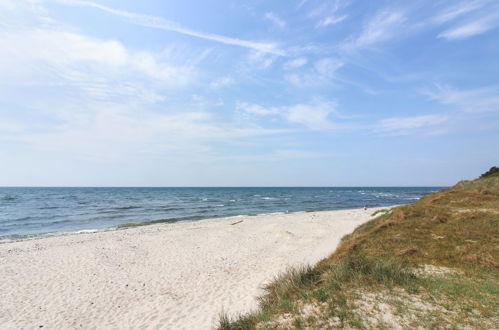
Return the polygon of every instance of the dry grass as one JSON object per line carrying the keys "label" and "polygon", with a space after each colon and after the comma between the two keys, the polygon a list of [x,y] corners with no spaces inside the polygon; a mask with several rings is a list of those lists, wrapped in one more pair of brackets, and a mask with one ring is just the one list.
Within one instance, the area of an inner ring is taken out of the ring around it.
{"label": "dry grass", "polygon": [[221,319],[220,329],[327,328],[347,327],[356,328],[391,328],[395,327],[448,328],[492,328],[499,322],[499,194],[499,177],[491,176],[477,180],[461,182],[451,188],[437,192],[409,205],[398,207],[359,227],[351,234],[345,237],[336,252],[314,267],[287,271],[266,288],[266,294],[261,298],[260,311],[231,320],[226,316]]}
{"label": "dry grass", "polygon": [[499,178],[494,177],[468,182],[461,182],[455,186],[425,197],[415,203],[395,208],[392,212],[384,215],[360,227],[341,244],[333,256],[324,261],[333,262],[346,254],[388,258],[411,264],[430,264],[454,267],[478,267],[482,266],[494,268],[499,267],[499,244],[498,240],[499,220]]}

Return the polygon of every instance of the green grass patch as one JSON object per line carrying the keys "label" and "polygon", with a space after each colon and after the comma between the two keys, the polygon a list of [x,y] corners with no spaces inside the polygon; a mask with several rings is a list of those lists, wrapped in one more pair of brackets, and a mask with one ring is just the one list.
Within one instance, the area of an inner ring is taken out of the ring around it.
{"label": "green grass patch", "polygon": [[380,215],[386,213],[387,213],[391,210],[389,209],[382,209],[378,210],[372,213],[371,216],[375,216]]}

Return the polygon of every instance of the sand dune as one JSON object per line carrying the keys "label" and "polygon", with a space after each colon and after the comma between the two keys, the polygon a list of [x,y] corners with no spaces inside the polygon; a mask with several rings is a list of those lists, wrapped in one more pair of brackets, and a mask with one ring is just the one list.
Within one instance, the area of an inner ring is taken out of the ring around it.
{"label": "sand dune", "polygon": [[347,210],[202,220],[198,222],[154,225],[108,232],[69,235],[0,244],[0,328],[9,329],[42,327],[52,329],[94,328],[189,329],[210,329],[216,324],[218,313],[223,309],[231,314],[249,311],[256,306],[256,296],[261,293],[261,286],[289,266],[316,262],[332,252],[341,238],[360,224],[370,219],[374,209]]}

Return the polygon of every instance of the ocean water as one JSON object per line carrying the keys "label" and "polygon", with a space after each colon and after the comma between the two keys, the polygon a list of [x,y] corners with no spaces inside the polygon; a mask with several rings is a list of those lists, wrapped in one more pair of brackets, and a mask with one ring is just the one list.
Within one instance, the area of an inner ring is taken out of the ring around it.
{"label": "ocean water", "polygon": [[209,218],[309,211],[334,210],[368,206],[373,207],[410,203],[440,188],[436,187],[370,187],[300,188],[158,188],[43,188],[0,187],[0,241],[17,239],[40,235],[116,229],[134,223],[192,221]]}

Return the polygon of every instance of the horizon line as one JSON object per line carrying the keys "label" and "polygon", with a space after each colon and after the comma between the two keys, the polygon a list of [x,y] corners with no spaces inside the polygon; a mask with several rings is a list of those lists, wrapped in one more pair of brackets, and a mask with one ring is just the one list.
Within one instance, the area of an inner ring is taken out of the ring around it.
{"label": "horizon line", "polygon": [[434,188],[451,187],[448,185],[431,185],[427,186],[423,185],[419,186],[408,185],[404,185],[398,186],[399,185],[377,186],[364,186],[360,185],[348,186],[33,186],[15,185],[13,186],[0,186],[0,188]]}

